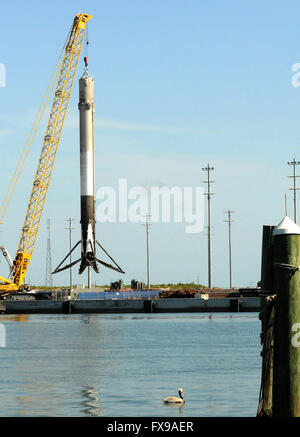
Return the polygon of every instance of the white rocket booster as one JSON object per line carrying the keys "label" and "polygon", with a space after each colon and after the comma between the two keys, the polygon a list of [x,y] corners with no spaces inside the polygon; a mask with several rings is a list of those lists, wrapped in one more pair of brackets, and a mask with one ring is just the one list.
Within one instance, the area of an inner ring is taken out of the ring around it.
{"label": "white rocket booster", "polygon": [[[124,272],[96,239],[95,234],[95,170],[94,157],[95,153],[94,148],[94,115],[95,111],[94,98],[94,80],[89,74],[87,68],[87,58],[85,58],[86,69],[83,75],[79,80],[79,100],[78,107],[79,111],[80,141],[80,182],[81,228],[81,238],[55,270],[54,274],[71,267],[80,262],[79,274],[83,273],[86,267],[92,267],[97,273],[99,272],[97,262],[107,267],[124,274]],[[68,257],[79,244],[81,244],[81,258],[63,267],[61,267]],[[109,264],[101,260],[96,257],[96,243],[106,254],[110,258],[114,265]]]}
{"label": "white rocket booster", "polygon": [[79,102],[78,106],[80,118],[80,184],[81,206],[81,261],[79,273],[83,272],[87,266],[91,266],[98,273],[95,255],[96,251],[95,238],[95,185],[94,144],[94,114],[95,110],[94,101],[94,81],[91,76],[85,73],[79,81]]}

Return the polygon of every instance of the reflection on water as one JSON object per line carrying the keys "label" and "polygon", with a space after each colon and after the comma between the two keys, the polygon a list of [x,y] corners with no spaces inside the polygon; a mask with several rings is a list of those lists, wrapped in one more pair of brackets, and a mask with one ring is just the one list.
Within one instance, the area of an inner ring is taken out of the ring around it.
{"label": "reflection on water", "polygon": [[96,389],[92,387],[86,387],[81,390],[84,399],[81,404],[84,408],[81,410],[84,414],[86,416],[100,416],[101,411],[100,404],[100,400],[98,396],[98,393]]}
{"label": "reflection on water", "polygon": [[10,315],[1,315],[0,320],[1,324],[2,323],[6,321],[13,321],[24,322],[28,321],[29,317],[29,315],[25,314],[14,314]]}
{"label": "reflection on water", "polygon": [[[170,403],[163,403],[163,405],[167,408],[171,408],[178,409],[179,415],[182,415],[184,409],[184,405],[186,404],[178,404],[178,405]],[[167,411],[166,414],[167,415],[169,415]]]}
{"label": "reflection on water", "polygon": [[17,403],[19,404],[18,415],[24,417],[30,415],[30,411],[32,410],[30,407],[34,402],[33,396],[17,396]]}

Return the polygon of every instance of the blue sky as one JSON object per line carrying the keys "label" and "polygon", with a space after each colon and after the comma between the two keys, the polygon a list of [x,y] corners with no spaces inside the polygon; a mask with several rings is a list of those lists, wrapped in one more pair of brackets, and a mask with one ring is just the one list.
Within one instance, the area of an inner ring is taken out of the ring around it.
{"label": "blue sky", "polygon": [[[6,66],[6,88],[0,88],[0,136],[2,179],[0,194],[3,198],[73,18],[80,10],[95,15],[89,23],[89,68],[95,79],[96,126],[95,133],[96,157],[96,189],[104,185],[116,187],[119,178],[128,178],[128,185],[204,186],[205,174],[200,169],[209,163],[215,167],[212,208],[213,236],[213,286],[228,286],[228,237],[224,211],[229,208],[235,210],[232,232],[233,266],[233,282],[235,286],[247,286],[259,281],[262,225],[279,223],[284,214],[284,193],[288,194],[288,213],[293,218],[291,182],[287,177],[292,172],[287,163],[294,157],[299,161],[300,123],[300,89],[292,86],[292,65],[300,61],[300,13],[297,1],[263,1],[260,5],[256,2],[180,0],[150,1],[75,1],[59,2],[55,0],[47,4],[33,1],[5,3],[2,8],[0,63]],[[65,218],[74,217],[73,241],[80,237],[79,205],[78,83],[75,79],[72,95],[34,254],[27,277],[31,283],[42,284],[45,279],[46,239],[46,220],[50,217],[53,267],[57,265],[69,249]],[[152,224],[150,235],[151,263],[151,278],[153,282],[198,281],[207,285],[207,238],[205,230],[199,234],[185,234],[183,224]],[[131,279],[146,280],[145,231],[143,225],[130,223],[97,223],[97,238],[127,272],[123,279],[129,283]],[[35,142],[0,233],[1,241],[14,256],[20,235],[43,137],[42,129]],[[93,279],[101,285],[119,279],[119,274],[104,269]],[[67,284],[69,273],[54,277],[54,285]],[[74,280],[78,283],[86,282],[86,277],[79,277],[74,268]],[[78,66],[77,79],[83,72],[82,60]],[[1,273],[6,276],[6,264],[0,263]]]}

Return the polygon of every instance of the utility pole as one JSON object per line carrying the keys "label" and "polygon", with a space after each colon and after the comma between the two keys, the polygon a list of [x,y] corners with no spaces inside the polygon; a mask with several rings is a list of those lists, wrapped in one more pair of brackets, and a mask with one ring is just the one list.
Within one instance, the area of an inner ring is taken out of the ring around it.
{"label": "utility pole", "polygon": [[91,277],[91,269],[89,265],[88,268],[88,289],[91,289],[92,278]]}
{"label": "utility pole", "polygon": [[204,181],[204,183],[207,183],[207,193],[204,194],[207,195],[208,207],[208,288],[212,289],[212,253],[211,224],[211,195],[216,194],[211,192],[210,187],[211,189],[211,183],[212,183],[216,182],[210,179],[210,172],[214,170],[214,167],[210,167],[209,163],[206,168],[202,168],[202,170],[207,172],[207,181]]}
{"label": "utility pole", "polygon": [[151,224],[149,222],[149,217],[151,217],[152,216],[148,214],[144,217],[146,217],[146,223],[143,225],[146,226],[146,248],[147,266],[147,286],[148,292],[149,294],[150,286],[150,264],[149,245],[149,226],[151,226]]}
{"label": "utility pole", "polygon": [[229,209],[224,212],[227,213],[228,219],[224,221],[227,222],[228,222],[228,226],[229,244],[229,276],[230,290],[232,287],[232,257],[231,238],[231,224],[233,220],[232,221],[231,214],[235,212]]}
{"label": "utility pole", "polygon": [[47,219],[47,243],[46,262],[46,269],[45,286],[51,287],[53,286],[52,271],[52,265],[51,248],[50,229],[50,219]]}
{"label": "utility pole", "polygon": [[[72,228],[72,221],[74,221],[74,219],[70,218],[68,219],[65,220],[69,223],[69,224],[68,228],[64,228],[68,230],[69,230],[69,236],[70,252],[69,259],[70,265],[72,262],[72,256],[71,252],[72,248],[72,230],[75,228]],[[70,277],[70,289],[71,291],[73,286],[72,279],[72,267],[70,267],[70,273],[69,271]]]}
{"label": "utility pole", "polygon": [[293,188],[289,188],[289,190],[293,190],[294,192],[294,222],[297,223],[297,205],[296,192],[299,188],[296,187],[296,178],[300,176],[296,176],[296,165],[299,165],[300,163],[300,162],[296,161],[294,157],[293,160],[294,161],[288,162],[289,165],[293,165],[293,175],[287,177],[293,178]]}

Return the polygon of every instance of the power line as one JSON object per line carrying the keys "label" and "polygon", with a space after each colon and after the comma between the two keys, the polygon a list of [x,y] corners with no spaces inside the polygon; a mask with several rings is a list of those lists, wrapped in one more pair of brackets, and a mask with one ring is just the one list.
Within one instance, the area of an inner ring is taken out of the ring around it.
{"label": "power line", "polygon": [[[69,230],[69,236],[70,252],[69,259],[70,265],[72,262],[72,230],[75,228],[72,228],[72,221],[74,221],[74,219],[70,218],[65,220],[69,223],[69,224],[68,228],[64,228],[68,230]],[[72,275],[72,268],[71,266],[69,270],[70,278],[70,289],[71,291],[73,286]]]}
{"label": "power line", "polygon": [[228,218],[225,222],[228,222],[228,233],[229,251],[229,276],[230,290],[232,287],[232,256],[231,237],[231,224],[233,221],[231,217],[232,213],[236,212],[234,211],[229,209],[224,212],[227,214]]}
{"label": "power line", "polygon": [[204,194],[207,195],[208,207],[208,288],[212,288],[212,242],[211,227],[212,229],[211,222],[211,196],[216,193],[212,193],[210,189],[211,183],[212,183],[216,182],[210,179],[210,172],[214,170],[214,167],[210,167],[209,163],[206,167],[202,168],[202,170],[207,172],[207,181],[204,181],[204,183],[207,183],[207,193]]}
{"label": "power line", "polygon": [[149,226],[151,226],[150,222],[149,224],[149,218],[152,216],[148,214],[144,217],[146,217],[146,223],[143,225],[146,226],[146,249],[147,267],[147,288],[149,294],[150,286],[150,260],[149,241]]}
{"label": "power line", "polygon": [[45,282],[45,286],[51,287],[53,286],[52,269],[52,265],[51,246],[50,225],[50,219],[47,219],[47,243],[46,262],[46,269]]}
{"label": "power line", "polygon": [[296,192],[299,188],[296,187],[296,178],[300,176],[297,176],[296,173],[296,165],[299,165],[300,163],[300,162],[295,160],[295,158],[293,158],[293,161],[289,162],[288,161],[288,165],[292,165],[293,167],[293,175],[287,177],[293,178],[293,188],[289,188],[289,190],[293,190],[294,192],[294,222],[297,223],[297,203]]}

